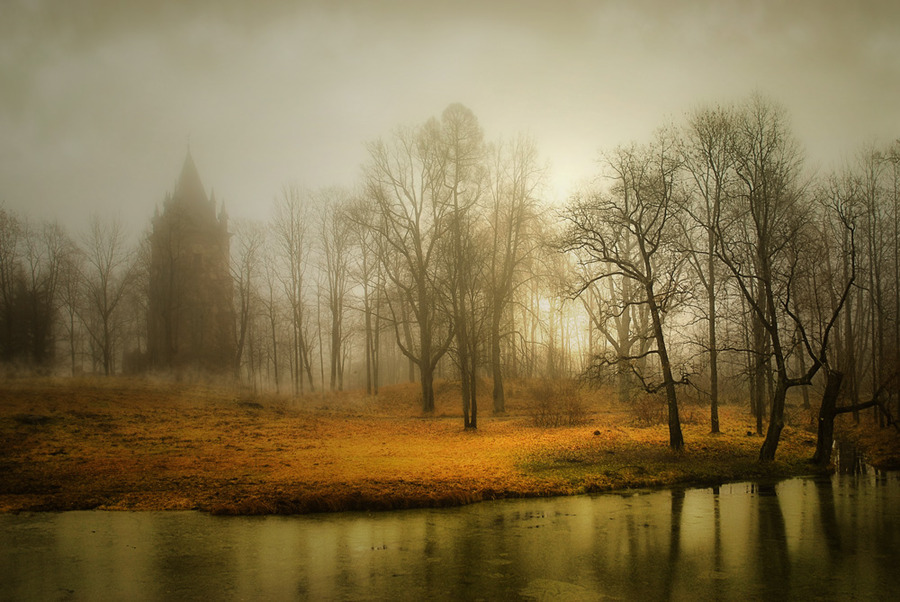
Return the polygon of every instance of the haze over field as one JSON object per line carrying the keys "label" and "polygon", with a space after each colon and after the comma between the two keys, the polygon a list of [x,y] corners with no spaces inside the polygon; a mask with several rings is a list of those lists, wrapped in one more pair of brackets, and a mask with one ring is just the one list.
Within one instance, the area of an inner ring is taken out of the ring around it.
{"label": "haze over field", "polygon": [[457,100],[472,109],[491,139],[529,131],[553,168],[546,196],[561,202],[579,182],[595,174],[598,150],[646,137],[668,116],[677,119],[701,103],[736,100],[758,90],[784,104],[812,164],[827,166],[855,152],[864,141],[891,141],[900,122],[900,8],[894,2],[679,2],[595,2],[572,0],[549,2],[278,1],[122,2],[91,0],[78,3],[13,0],[0,5],[0,199],[11,211],[41,219],[56,218],[80,231],[90,212],[118,213],[131,231],[144,230],[156,206],[173,187],[189,141],[205,185],[214,188],[232,216],[268,218],[272,199],[290,182],[309,189],[356,183],[367,156],[364,143],[388,134],[400,124],[418,124]]}

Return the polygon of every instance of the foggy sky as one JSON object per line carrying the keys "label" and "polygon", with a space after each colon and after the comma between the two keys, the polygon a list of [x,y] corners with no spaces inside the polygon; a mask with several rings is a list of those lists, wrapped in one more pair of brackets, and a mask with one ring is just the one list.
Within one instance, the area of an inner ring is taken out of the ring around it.
{"label": "foggy sky", "polygon": [[450,102],[462,102],[474,111],[490,140],[530,132],[552,169],[547,195],[558,200],[595,172],[599,150],[646,139],[654,129],[702,104],[740,100],[756,90],[786,106],[812,166],[830,167],[872,140],[883,143],[900,136],[900,11],[894,2],[771,1],[619,2],[564,0],[548,1],[231,1],[2,0],[0,14],[0,203],[19,213],[41,219],[56,218],[78,231],[91,211],[118,216],[134,231],[144,230],[156,206],[173,187],[189,144],[207,191],[213,187],[231,216],[268,218],[271,201],[287,183],[310,189],[358,182],[367,142],[439,114]]}

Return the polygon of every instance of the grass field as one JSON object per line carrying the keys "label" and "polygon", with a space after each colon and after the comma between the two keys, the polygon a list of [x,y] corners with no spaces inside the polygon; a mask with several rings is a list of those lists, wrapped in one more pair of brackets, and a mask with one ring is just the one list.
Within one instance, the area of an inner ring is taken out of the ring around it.
{"label": "grass field", "polygon": [[[576,426],[541,428],[534,425],[531,389],[525,385],[511,385],[507,416],[491,417],[487,398],[482,400],[478,431],[463,431],[457,389],[450,383],[438,382],[435,417],[421,417],[416,384],[384,387],[377,398],[350,392],[292,398],[273,395],[251,396],[230,387],[115,378],[106,380],[9,379],[0,389],[0,512],[81,509],[192,509],[225,514],[290,513],[454,505],[505,497],[562,495],[634,487],[698,484],[809,473],[815,442],[808,412],[794,411],[783,435],[776,462],[761,467],[756,461],[762,438],[751,434],[752,420],[744,408],[722,407],[723,434],[709,435],[705,407],[687,404],[682,410],[686,452],[675,454],[667,448],[667,426],[660,424],[647,425],[633,409],[620,407],[601,392],[579,392],[584,422]],[[896,448],[896,437],[885,445]]]}

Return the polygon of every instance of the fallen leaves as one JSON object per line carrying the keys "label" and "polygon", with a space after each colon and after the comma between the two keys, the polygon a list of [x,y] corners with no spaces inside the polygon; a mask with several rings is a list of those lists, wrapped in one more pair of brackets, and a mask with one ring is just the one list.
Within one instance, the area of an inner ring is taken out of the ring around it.
{"label": "fallen leaves", "polygon": [[722,408],[723,435],[710,435],[704,424],[688,424],[683,428],[688,448],[681,455],[668,450],[666,426],[636,427],[628,413],[599,394],[585,400],[588,411],[584,426],[547,429],[535,428],[521,397],[510,396],[507,417],[481,415],[479,431],[463,431],[458,407],[458,393],[447,382],[440,385],[435,418],[423,418],[416,402],[416,385],[387,386],[376,399],[356,392],[311,395],[300,399],[272,395],[249,398],[227,387],[120,379],[87,381],[37,379],[12,382],[0,392],[0,511],[90,508],[125,509],[197,509],[220,513],[251,514],[383,509],[455,505],[496,498],[556,495],[692,482],[700,483],[803,472],[810,454],[807,431],[786,427],[778,462],[766,468],[756,463],[761,438],[745,436],[751,420],[741,408]]}

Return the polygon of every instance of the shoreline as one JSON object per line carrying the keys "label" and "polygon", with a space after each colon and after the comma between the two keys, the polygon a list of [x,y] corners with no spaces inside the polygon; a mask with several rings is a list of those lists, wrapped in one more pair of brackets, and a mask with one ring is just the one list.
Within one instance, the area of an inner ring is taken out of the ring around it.
{"label": "shoreline", "polygon": [[[214,495],[209,503],[193,504],[169,491],[157,496],[147,492],[107,493],[82,495],[70,492],[63,494],[0,494],[0,514],[69,512],[74,511],[130,512],[163,512],[188,511],[220,516],[284,516],[310,514],[354,512],[389,512],[401,510],[460,507],[484,502],[517,499],[534,499],[677,489],[701,489],[743,482],[775,482],[795,478],[829,476],[835,473],[829,469],[819,469],[810,464],[807,470],[794,470],[784,465],[722,479],[661,481],[657,475],[649,475],[646,481],[632,480],[626,485],[603,487],[587,485],[574,490],[564,489],[547,489],[542,491],[498,490],[477,490],[445,488],[442,495],[425,493],[433,483],[418,484],[405,494],[395,492],[370,495],[362,487],[340,495],[315,492],[303,495],[285,495],[284,487],[276,485],[274,494],[258,491],[247,494],[244,487],[234,503],[221,503]],[[214,491],[221,493],[221,488],[199,492],[202,498]]]}

